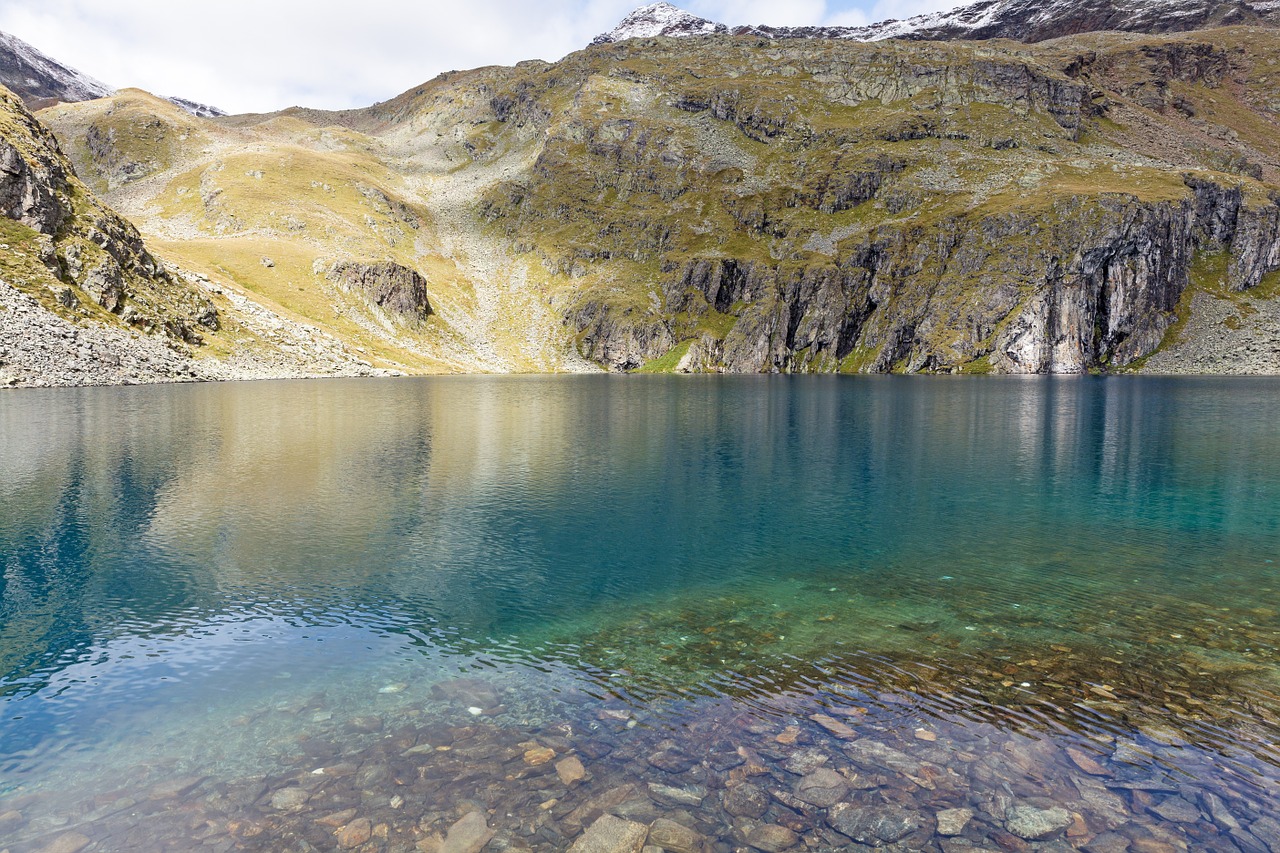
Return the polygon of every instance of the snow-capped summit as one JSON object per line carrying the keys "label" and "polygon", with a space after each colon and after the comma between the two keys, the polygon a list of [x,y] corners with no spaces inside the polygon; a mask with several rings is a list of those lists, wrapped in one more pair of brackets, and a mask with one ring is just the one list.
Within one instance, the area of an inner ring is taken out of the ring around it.
{"label": "snow-capped summit", "polygon": [[628,15],[612,32],[596,38],[594,44],[658,36],[675,37],[721,33],[764,36],[770,38],[829,38],[874,41],[896,38],[918,40],[958,40],[1006,38],[1030,43],[1068,35],[1108,30],[1152,33],[1186,31],[1226,25],[1280,26],[1280,0],[976,0],[952,10],[921,15],[905,20],[892,20],[861,27],[778,27],[762,25],[730,27],[697,17],[666,2],[643,7]]}
{"label": "snow-capped summit", "polygon": [[54,60],[27,43],[11,35],[0,32],[0,83],[7,87],[29,105],[38,107],[58,102],[74,102],[90,100],[111,95],[115,90],[106,84]]}
{"label": "snow-capped summit", "polygon": [[597,44],[617,42],[629,39],[648,38],[661,36],[678,37],[724,33],[728,31],[728,27],[694,15],[666,2],[660,2],[638,8],[627,16],[610,32],[596,37],[592,43]]}
{"label": "snow-capped summit", "polygon": [[164,98],[192,115],[202,118],[209,118],[224,117],[229,114],[217,107],[192,101],[181,97],[172,96]]}

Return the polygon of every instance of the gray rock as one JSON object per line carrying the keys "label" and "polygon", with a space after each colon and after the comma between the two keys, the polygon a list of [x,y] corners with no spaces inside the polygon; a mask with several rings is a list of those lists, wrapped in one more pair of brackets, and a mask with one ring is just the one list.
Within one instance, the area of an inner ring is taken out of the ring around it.
{"label": "gray rock", "polygon": [[865,769],[875,772],[889,770],[915,776],[920,774],[921,762],[902,752],[875,741],[864,740],[843,745],[843,750],[854,763]]}
{"label": "gray rock", "polygon": [[279,811],[294,811],[299,810],[306,804],[310,797],[310,793],[301,787],[291,786],[274,791],[270,798],[271,806]]}
{"label": "gray rock", "polygon": [[864,806],[847,803],[840,803],[831,808],[827,822],[838,832],[859,843],[880,846],[899,841],[927,824],[927,820],[920,814],[894,805],[876,806]]}
{"label": "gray rock", "polygon": [[768,810],[770,800],[768,796],[762,789],[751,783],[746,782],[726,789],[723,795],[722,800],[725,811],[731,815],[742,817],[759,818]]}
{"label": "gray rock", "polygon": [[479,853],[493,837],[496,832],[488,827],[485,816],[477,811],[472,811],[453,824],[449,829],[446,837],[438,853]]}
{"label": "gray rock", "polygon": [[569,849],[569,853],[639,853],[645,845],[649,830],[646,826],[610,815],[604,815],[595,821],[573,844]]}
{"label": "gray rock", "polygon": [[1057,835],[1071,825],[1072,821],[1071,815],[1066,809],[1059,807],[1043,809],[1027,804],[1017,804],[1009,808],[1006,817],[1005,826],[1010,833],[1026,840],[1037,841],[1046,840]]}
{"label": "gray rock", "polygon": [[1179,823],[1197,823],[1201,818],[1201,813],[1198,807],[1179,796],[1173,796],[1165,799],[1150,809],[1151,812],[1166,820]]}
{"label": "gray rock", "polygon": [[1270,817],[1264,816],[1255,821],[1249,826],[1249,830],[1252,835],[1266,845],[1272,853],[1280,853],[1280,822]]}
{"label": "gray rock", "polygon": [[1100,834],[1094,838],[1082,848],[1087,853],[1128,853],[1130,846],[1129,839],[1118,833],[1109,831]]}
{"label": "gray rock", "polygon": [[657,800],[671,804],[700,807],[707,794],[706,789],[699,786],[683,788],[664,785],[657,783],[649,783],[648,787],[651,794]]}
{"label": "gray rock", "polygon": [[358,294],[393,317],[413,325],[420,324],[433,314],[428,295],[426,279],[418,272],[393,262],[342,262],[331,267],[328,272],[328,278],[343,287]]}
{"label": "gray rock", "polygon": [[1201,794],[1202,803],[1216,825],[1225,832],[1240,828],[1240,824],[1231,812],[1223,799],[1211,792],[1206,791]]}
{"label": "gray rock", "polygon": [[794,791],[795,797],[801,801],[820,808],[828,808],[841,801],[849,791],[848,781],[837,772],[826,768],[819,768],[797,782]]}
{"label": "gray rock", "polygon": [[748,845],[765,853],[780,853],[797,845],[801,838],[793,831],[785,827],[773,824],[763,824],[754,828],[748,835],[746,840]]}
{"label": "gray rock", "polygon": [[662,848],[670,853],[700,853],[703,847],[703,837],[697,832],[669,819],[661,818],[653,822],[648,833],[648,843]]}
{"label": "gray rock", "polygon": [[936,816],[938,834],[945,836],[954,836],[962,834],[964,830],[974,815],[973,809],[965,808],[956,808],[939,811]]}

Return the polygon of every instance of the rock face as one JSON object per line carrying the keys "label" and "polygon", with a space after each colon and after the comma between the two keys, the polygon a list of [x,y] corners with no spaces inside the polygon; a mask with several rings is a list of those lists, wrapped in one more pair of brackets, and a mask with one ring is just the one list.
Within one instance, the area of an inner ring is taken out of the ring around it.
{"label": "rock face", "polygon": [[418,272],[393,262],[364,263],[356,262],[339,262],[328,269],[328,278],[344,287],[357,292],[392,317],[412,325],[422,323],[433,314],[427,292],[427,282]]}
{"label": "rock face", "polygon": [[[35,232],[10,238],[28,243],[49,275],[82,291],[107,312],[126,324],[146,331],[161,333],[187,344],[199,345],[202,340],[197,328],[218,329],[218,312],[208,300],[169,273],[147,250],[137,229],[99,202],[76,177],[54,136],[34,119],[13,94],[0,89],[0,214]],[[79,301],[74,292],[60,296],[60,302],[71,310]]]}

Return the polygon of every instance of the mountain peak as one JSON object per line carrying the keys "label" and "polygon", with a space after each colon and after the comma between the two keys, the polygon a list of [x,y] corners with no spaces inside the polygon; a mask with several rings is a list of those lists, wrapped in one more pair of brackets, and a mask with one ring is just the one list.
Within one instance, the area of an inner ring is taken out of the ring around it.
{"label": "mountain peak", "polygon": [[597,37],[592,43],[597,44],[617,42],[629,39],[660,37],[658,36],[679,37],[724,33],[729,30],[725,25],[702,18],[666,2],[660,2],[643,6],[630,13],[610,32]]}

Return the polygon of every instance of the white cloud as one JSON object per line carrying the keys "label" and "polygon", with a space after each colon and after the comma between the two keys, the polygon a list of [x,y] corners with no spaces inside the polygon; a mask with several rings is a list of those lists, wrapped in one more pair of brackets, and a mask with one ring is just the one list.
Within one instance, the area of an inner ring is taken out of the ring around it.
{"label": "white cloud", "polygon": [[[464,4],[436,0],[363,0],[355,4],[319,3],[309,0],[0,0],[0,29],[24,39],[56,59],[115,86],[137,86],[162,95],[177,95],[236,111],[269,111],[296,104],[326,108],[358,107],[389,98],[445,71],[538,58],[553,60],[586,45],[594,35],[609,29],[641,0],[471,0]],[[853,25],[955,5],[953,0],[832,0],[690,0],[689,10],[730,24],[765,23],[778,25],[835,24]]]}

